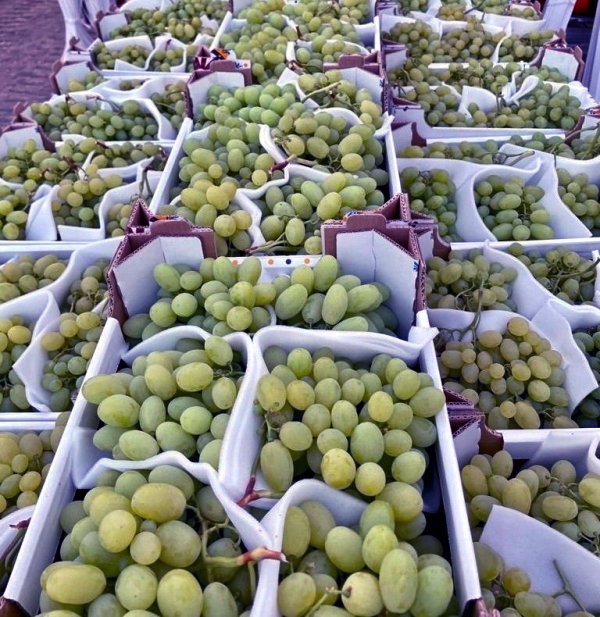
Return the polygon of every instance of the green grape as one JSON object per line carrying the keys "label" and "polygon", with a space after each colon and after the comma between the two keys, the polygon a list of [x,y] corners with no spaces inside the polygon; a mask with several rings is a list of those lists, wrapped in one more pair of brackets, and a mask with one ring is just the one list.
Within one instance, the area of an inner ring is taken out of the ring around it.
{"label": "green grape", "polygon": [[325,551],[327,556],[336,567],[344,572],[350,573],[357,572],[363,569],[365,564],[362,554],[362,547],[363,543],[362,539],[357,533],[346,527],[337,526],[330,530],[325,540]]}

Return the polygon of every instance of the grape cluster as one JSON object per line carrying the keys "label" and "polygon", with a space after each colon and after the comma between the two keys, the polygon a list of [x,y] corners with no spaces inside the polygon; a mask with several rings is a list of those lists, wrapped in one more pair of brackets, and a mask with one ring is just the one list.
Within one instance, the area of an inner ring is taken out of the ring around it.
{"label": "grape cluster", "polygon": [[181,47],[167,47],[166,48],[157,50],[152,54],[148,68],[152,71],[167,72],[171,72],[172,68],[181,65],[184,60],[184,49]]}
{"label": "grape cluster", "polygon": [[292,83],[281,86],[272,83],[265,85],[255,85],[244,87],[227,89],[220,85],[214,85],[209,88],[207,103],[198,105],[195,111],[195,129],[201,129],[209,126],[214,122],[221,124],[226,124],[230,116],[238,117],[247,122],[262,124],[275,127],[288,108],[298,102],[296,91]]}
{"label": "grape cluster", "polygon": [[341,219],[350,212],[379,209],[385,201],[385,195],[379,190],[374,178],[359,178],[347,173],[335,172],[322,182],[307,180],[301,176],[293,177],[290,184],[279,187],[270,187],[263,198],[255,201],[262,211],[263,216],[260,226],[261,231],[267,243],[251,250],[263,253],[283,252],[287,253],[304,251],[308,254],[320,254],[322,250],[320,231],[322,222],[333,219]]}
{"label": "grape cluster", "polygon": [[159,300],[150,307],[149,312],[130,316],[123,326],[126,336],[133,340],[144,340],[160,331],[182,323],[197,326],[215,335],[222,336],[235,331],[246,331],[253,333],[272,322],[270,310],[275,312],[278,323],[308,328],[380,332],[395,336],[393,332],[398,326],[395,316],[384,304],[390,295],[389,289],[381,283],[363,284],[357,276],[342,276],[338,262],[334,257],[324,255],[314,268],[299,266],[288,276],[280,275],[271,282],[259,283],[262,272],[261,261],[255,257],[246,258],[240,265],[234,265],[225,257],[203,259],[198,272],[184,265],[172,266],[162,263],[154,269],[154,278],[160,287]]}
{"label": "grape cluster", "polygon": [[352,82],[342,78],[341,71],[333,70],[325,73],[306,74],[300,75],[298,82],[299,87],[307,96],[318,104],[320,108],[342,108],[351,110],[358,116],[363,124],[371,126],[376,130],[382,127],[383,121],[383,112],[380,102],[374,101],[371,92],[365,88],[359,88]]}
{"label": "grape cluster", "polygon": [[460,2],[451,2],[443,3],[440,7],[437,14],[437,18],[442,20],[457,21],[464,21],[467,8],[465,3],[462,1]]}
{"label": "grape cluster", "polygon": [[170,123],[174,129],[179,130],[186,115],[185,94],[186,84],[181,81],[176,81],[175,83],[166,85],[164,91],[151,94],[150,98],[154,103],[160,112]]}
{"label": "grape cluster", "polygon": [[454,614],[455,605],[451,565],[441,554],[441,543],[433,536],[416,537],[414,544],[399,540],[395,525],[404,526],[394,498],[390,495],[372,503],[364,510],[356,529],[337,524],[333,515],[320,501],[310,500],[289,508],[286,514],[283,537],[283,550],[294,568],[281,566],[277,600],[279,610],[284,617],[294,617],[305,614],[327,617],[350,615],[376,615],[385,614],[430,615]]}
{"label": "grape cluster", "polygon": [[101,315],[91,312],[84,312],[79,314],[71,313],[65,313],[61,314],[57,330],[47,332],[41,337],[40,342],[42,348],[47,354],[48,359],[44,366],[44,374],[42,380],[42,387],[50,394],[49,407],[54,411],[60,412],[69,410],[76,395],[83,382],[88,367],[103,329],[105,319]]}
{"label": "grape cluster", "polygon": [[120,79],[118,83],[118,89],[121,91],[129,91],[137,89],[146,82],[142,79],[136,79],[138,80],[132,79],[127,80],[125,79]]}
{"label": "grape cluster", "polygon": [[[23,318],[18,315],[11,318],[0,319],[0,412],[32,411],[27,399],[24,385],[13,369],[14,364],[30,344],[32,336],[32,328],[26,324]],[[0,486],[0,496],[2,491]]]}
{"label": "grape cluster", "polygon": [[[417,102],[423,108],[427,123],[432,126],[450,126],[457,127],[470,125],[473,121],[464,114],[458,111],[460,103],[460,98],[454,94],[449,86],[443,85],[432,87],[426,83],[422,83],[413,88],[402,93],[402,97],[408,101]],[[482,117],[477,119],[483,120],[484,113]]]}
{"label": "grape cluster", "polygon": [[106,224],[106,237],[120,237],[124,235],[130,218],[133,207],[133,202],[127,203],[117,203],[112,206],[108,212]]}
{"label": "grape cluster", "polygon": [[25,240],[25,235],[26,227],[29,216],[29,210],[32,200],[32,195],[25,188],[19,188],[13,191],[7,185],[0,185],[0,231],[4,240]]}
{"label": "grape cluster", "polygon": [[283,4],[282,0],[269,0],[255,3],[241,12],[240,17],[245,19],[246,23],[241,28],[223,33],[220,39],[220,45],[226,50],[233,51],[238,59],[250,59],[252,74],[255,82],[260,83],[279,77],[285,68],[286,50],[289,42],[295,42],[299,35],[293,27],[287,26],[281,11]]}
{"label": "grape cluster", "polygon": [[507,569],[501,556],[489,546],[481,542],[475,542],[474,546],[484,602],[488,610],[501,609],[500,616],[505,617],[570,617],[593,617],[591,613],[584,610],[574,612],[564,613],[556,598],[562,595],[570,595],[582,609],[583,605],[578,599],[570,582],[556,560],[553,564],[563,581],[563,588],[553,595],[532,591],[532,583],[528,572],[523,568],[516,566]]}
{"label": "grape cluster", "polygon": [[148,160],[148,166],[155,171],[162,171],[166,163],[166,154],[162,148],[157,144],[148,142],[141,145],[134,145],[129,142],[117,145],[115,144],[106,144],[90,139],[85,139],[79,145],[80,151],[89,152],[92,146],[96,154],[93,155],[90,166],[86,167],[86,173],[91,176],[99,169],[106,169],[110,168],[117,169]]}
{"label": "grape cluster", "polygon": [[297,24],[300,36],[306,40],[311,40],[320,35],[329,38],[339,34],[346,40],[356,43],[360,42],[354,26],[363,23],[368,16],[369,4],[366,0],[341,0],[335,3],[324,0],[301,0],[297,3],[283,5],[283,14],[292,19]]}
{"label": "grape cluster", "polygon": [[265,360],[271,372],[259,379],[256,390],[257,412],[264,417],[265,442],[260,453],[260,469],[269,488],[279,493],[286,491],[300,474],[308,473],[310,477],[316,476],[335,489],[353,488],[359,495],[393,501],[400,526],[397,530],[403,540],[411,539],[424,531],[425,523],[418,486],[428,465],[428,457],[424,450],[435,442],[437,433],[432,419],[446,403],[442,391],[435,387],[429,375],[409,369],[403,360],[383,354],[374,357],[370,363],[354,364],[336,357],[330,349],[324,348],[311,355],[307,349],[297,348],[287,353],[282,348],[270,347],[265,352]]}
{"label": "grape cluster", "polygon": [[568,410],[569,396],[564,387],[565,373],[561,354],[552,348],[550,342],[532,330],[528,321],[521,317],[515,317],[508,321],[506,331],[488,330],[479,332],[473,342],[454,340],[441,341],[439,351],[439,366],[445,388],[455,391],[473,401],[486,416],[486,422],[491,429],[571,428],[573,424]]}
{"label": "grape cluster", "polygon": [[154,139],[158,133],[158,124],[151,114],[147,113],[142,109],[137,101],[131,100],[126,101],[119,105],[111,103],[111,109],[103,109],[101,102],[94,100],[79,102],[67,97],[65,101],[52,104],[48,102],[31,104],[31,111],[33,118],[43,129],[52,141],[61,141],[64,133],[76,134],[94,138],[101,141],[112,140],[121,141]]}
{"label": "grape cluster", "polygon": [[572,211],[595,236],[600,235],[600,214],[599,189],[597,185],[590,183],[587,174],[583,173],[572,175],[565,169],[557,168],[558,186],[559,195],[564,204]]}
{"label": "grape cluster", "polygon": [[[598,351],[600,348],[600,334],[598,334],[598,326],[587,328],[580,328],[573,331],[573,337],[577,345],[585,355],[591,370],[600,385],[600,355]],[[600,387],[593,391],[581,401],[573,413],[573,418],[580,427],[587,428],[597,428],[600,415]]]}
{"label": "grape cluster", "polygon": [[399,158],[437,158],[444,159],[463,160],[469,162],[485,164],[503,164],[511,158],[499,152],[499,147],[498,143],[490,139],[483,144],[473,143],[465,141],[454,144],[448,144],[441,142],[435,142],[425,146],[410,145],[396,153]]}
{"label": "grape cluster", "polygon": [[414,167],[407,167],[402,170],[400,177],[403,188],[407,191],[409,197],[411,210],[432,217],[437,224],[440,236],[448,242],[456,242],[462,240],[455,228],[457,205],[454,200],[455,187],[447,171],[439,169],[433,169],[427,172],[421,171]]}
{"label": "grape cluster", "polygon": [[508,252],[525,264],[538,283],[562,300],[570,304],[589,304],[593,302],[596,277],[596,269],[598,263],[562,246],[551,250],[543,254],[539,251],[530,251],[526,253],[522,245],[515,243],[508,248]]}
{"label": "grape cluster", "polygon": [[103,425],[94,435],[94,443],[99,450],[111,452],[115,460],[145,460],[163,451],[178,451],[188,458],[209,464],[218,470],[220,451],[231,411],[235,403],[245,369],[239,352],[234,352],[225,339],[210,336],[205,343],[192,339],[183,339],[172,351],[156,352],[136,358],[132,365],[133,378],[124,380],[122,373],[94,376],[83,385],[83,394],[88,402],[98,405],[97,414]]}
{"label": "grape cluster", "polygon": [[245,611],[253,602],[257,576],[255,562],[265,559],[281,559],[281,554],[261,547],[246,553],[239,533],[229,522],[228,515],[209,485],[203,485],[179,467],[160,465],[151,470],[104,473],[98,485],[87,492],[82,501],[73,501],[62,510],[60,524],[65,534],[60,547],[60,559],[46,568],[41,576],[40,611],[52,611],[56,605],[80,606],[93,616],[97,611],[124,614],[128,611],[143,611],[163,615],[250,615]]}
{"label": "grape cluster", "polygon": [[310,42],[310,48],[297,46],[295,49],[295,64],[303,71],[310,73],[322,72],[323,68],[323,63],[337,62],[341,55],[357,53],[355,45],[347,43],[345,39],[341,35],[337,35],[332,39],[327,39],[322,35],[318,35]]}
{"label": "grape cluster", "polygon": [[69,140],[62,143],[55,151],[51,152],[40,146],[32,139],[26,139],[20,147],[10,146],[5,156],[0,159],[0,177],[7,182],[22,184],[25,191],[33,193],[41,183],[56,184],[63,178],[72,179],[77,179],[77,166],[82,164],[85,159],[85,155],[76,144]]}
{"label": "grape cluster", "polygon": [[520,178],[516,176],[507,180],[496,175],[490,175],[484,180],[478,181],[474,188],[474,195],[478,213],[487,227],[491,230],[494,236],[500,241],[511,240],[522,241],[530,239],[541,240],[554,238],[554,229],[549,225],[550,215],[541,202],[546,192],[539,186],[528,185]]}
{"label": "grape cluster", "polygon": [[36,259],[29,255],[23,255],[2,265],[0,272],[0,304],[44,287],[55,281],[64,271],[66,267],[66,260],[61,260],[50,254]]}
{"label": "grape cluster", "polygon": [[511,284],[517,276],[516,268],[508,268],[497,262],[491,262],[478,250],[472,250],[466,255],[451,251],[446,259],[436,256],[430,258],[427,263],[426,286],[427,303],[429,308],[444,308],[477,312],[482,309],[516,311],[516,305],[511,298],[512,290]]}
{"label": "grape cluster", "polygon": [[396,0],[396,4],[398,12],[403,15],[409,15],[412,11],[424,12],[428,9],[428,0]]}
{"label": "grape cluster", "polygon": [[104,195],[108,190],[120,186],[124,180],[117,174],[110,174],[103,177],[89,174],[84,179],[72,180],[63,180],[59,183],[57,191],[51,204],[53,216],[57,225],[92,228],[100,226],[98,216],[100,204]]}
{"label": "grape cluster", "polygon": [[68,80],[67,88],[67,92],[76,92],[85,91],[91,89],[105,81],[104,77],[94,70],[90,70],[82,78],[76,79],[73,78]]}
{"label": "grape cluster", "polygon": [[101,43],[93,50],[93,63],[101,70],[114,70],[116,60],[121,60],[139,68],[144,69],[151,50],[139,45],[129,45],[119,50],[109,49],[105,44]]}
{"label": "grape cluster", "polygon": [[504,38],[499,48],[499,62],[517,62],[521,61],[528,62],[532,60],[537,54],[543,44],[551,40],[554,36],[553,30],[533,30],[532,32],[522,35],[517,34]]}
{"label": "grape cluster", "polygon": [[4,431],[0,432],[0,516],[5,516],[17,510],[36,504],[45,480],[47,476],[67,418],[59,416],[55,429],[43,431],[39,433],[31,431],[17,433]]}
{"label": "grape cluster", "polygon": [[366,124],[349,125],[345,119],[327,112],[318,113],[311,111],[300,112],[294,108],[289,108],[280,120],[277,128],[272,130],[272,135],[276,143],[283,148],[287,155],[298,158],[300,162],[305,162],[323,171],[343,171],[374,178],[379,187],[388,183],[388,174],[382,167],[384,163],[384,151],[382,143],[373,136],[374,127]]}
{"label": "grape cluster", "polygon": [[68,295],[61,307],[62,312],[73,313],[77,315],[90,312],[99,304],[108,298],[108,292],[106,280],[106,272],[110,261],[106,259],[98,259],[95,263],[85,269],[81,274],[81,278],[71,284]]}
{"label": "grape cluster", "polygon": [[518,473],[514,473],[516,465],[510,453],[504,449],[493,455],[476,455],[461,471],[462,481],[476,541],[494,505],[501,505],[529,515],[550,526],[595,554],[600,556],[600,481],[595,474],[578,474],[574,465],[569,460],[558,460],[548,467],[536,465],[522,469]]}
{"label": "grape cluster", "polygon": [[[426,56],[432,57],[434,62],[452,62],[472,59],[476,60],[490,58],[503,37],[504,33],[491,34],[486,31],[482,23],[473,17],[468,17],[464,28],[458,28],[444,34],[440,39],[433,42],[427,49]],[[430,64],[429,58],[421,56],[425,64]]]}
{"label": "grape cluster", "polygon": [[433,31],[430,25],[420,19],[413,22],[398,22],[388,31],[382,31],[381,36],[382,40],[407,46],[409,58],[420,58],[425,65],[430,65],[433,61],[433,55],[428,50],[435,44],[439,43],[439,34]]}
{"label": "grape cluster", "polygon": [[203,16],[220,23],[229,9],[227,3],[221,0],[216,1],[198,0],[179,0],[169,5],[163,10],[149,10],[141,7],[128,12],[129,22],[111,32],[110,38],[115,39],[141,35],[147,35],[152,38],[164,34],[169,34],[185,43],[194,41],[199,34],[207,34],[214,35],[215,31],[211,28],[203,25],[201,18]]}

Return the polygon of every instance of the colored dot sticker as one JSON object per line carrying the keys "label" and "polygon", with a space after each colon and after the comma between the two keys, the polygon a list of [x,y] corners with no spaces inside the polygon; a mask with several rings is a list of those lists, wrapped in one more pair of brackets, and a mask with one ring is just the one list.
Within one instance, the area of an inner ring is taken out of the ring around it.
{"label": "colored dot sticker", "polygon": [[237,266],[239,262],[237,261],[239,260],[235,259],[233,260],[232,261],[232,265]]}
{"label": "colored dot sticker", "polygon": [[270,258],[267,260],[267,264],[269,265],[273,265],[274,263],[274,259]]}
{"label": "colored dot sticker", "polygon": [[288,265],[292,263],[292,260],[289,258],[287,258],[285,263]]}
{"label": "colored dot sticker", "polygon": [[309,264],[310,262],[310,258],[306,257],[308,258],[304,258],[304,260],[303,260],[305,264]]}

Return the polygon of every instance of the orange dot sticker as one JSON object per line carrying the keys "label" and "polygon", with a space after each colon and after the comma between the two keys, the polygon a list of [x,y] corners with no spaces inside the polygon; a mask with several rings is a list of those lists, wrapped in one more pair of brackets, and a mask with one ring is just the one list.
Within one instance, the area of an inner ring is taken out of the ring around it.
{"label": "orange dot sticker", "polygon": [[274,263],[274,259],[270,258],[267,261],[268,265],[273,265]]}
{"label": "orange dot sticker", "polygon": [[237,266],[239,262],[237,261],[239,260],[235,259],[233,260],[232,261],[232,265]]}
{"label": "orange dot sticker", "polygon": [[303,260],[305,264],[309,264],[310,262],[310,258],[306,257],[307,258],[303,258],[305,259]]}

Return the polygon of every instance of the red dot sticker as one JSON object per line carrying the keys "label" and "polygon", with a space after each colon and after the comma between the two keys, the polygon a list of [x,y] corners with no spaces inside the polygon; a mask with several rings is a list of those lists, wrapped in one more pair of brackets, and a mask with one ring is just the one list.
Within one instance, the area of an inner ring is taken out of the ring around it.
{"label": "red dot sticker", "polygon": [[305,264],[309,264],[310,262],[310,258],[304,258],[304,260],[303,260]]}

